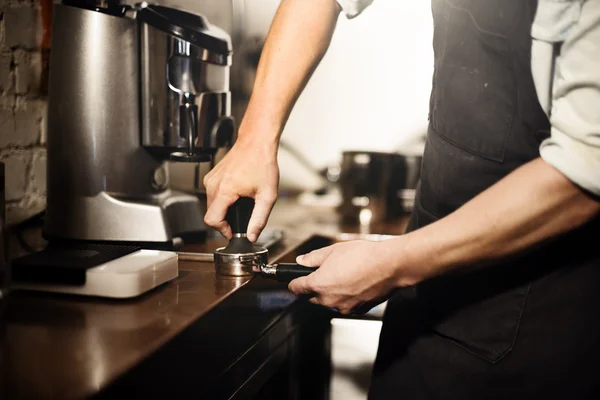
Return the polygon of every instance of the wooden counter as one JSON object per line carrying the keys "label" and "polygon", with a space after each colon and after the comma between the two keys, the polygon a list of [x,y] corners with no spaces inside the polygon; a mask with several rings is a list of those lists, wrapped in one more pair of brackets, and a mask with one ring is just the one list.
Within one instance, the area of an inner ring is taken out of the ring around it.
{"label": "wooden counter", "polygon": [[[230,278],[215,275],[212,263],[180,262],[180,274],[177,279],[137,299],[123,301],[21,292],[13,293],[4,308],[0,333],[0,399],[58,399],[147,397],[152,398],[309,398],[313,399],[326,398],[328,360],[327,345],[330,311],[312,305],[305,299],[295,297],[287,289],[286,285],[260,278]],[[339,233],[340,227],[332,210],[306,210],[285,201],[274,210],[272,226],[281,226],[287,235],[281,246],[271,252],[271,261],[293,261],[295,256],[332,243],[325,235]],[[222,244],[221,240],[213,240],[193,250],[208,252]],[[322,234],[308,239],[315,232]]]}

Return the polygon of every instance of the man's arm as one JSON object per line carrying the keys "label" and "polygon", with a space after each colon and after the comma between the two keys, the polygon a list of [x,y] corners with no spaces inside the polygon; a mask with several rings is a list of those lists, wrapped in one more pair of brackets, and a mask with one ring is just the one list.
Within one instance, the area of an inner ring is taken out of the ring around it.
{"label": "man's arm", "polygon": [[[424,258],[431,271],[426,272],[426,276],[462,265],[488,261],[501,258],[578,227],[598,214],[600,207],[600,116],[598,109],[600,97],[600,0],[555,2],[548,0],[540,0],[532,31],[533,38],[562,46],[560,54],[556,61],[556,74],[550,112],[551,136],[541,146],[541,158],[522,167],[448,217],[436,224],[410,236],[407,255],[414,254],[417,259]],[[436,253],[435,260],[425,254],[427,250]],[[534,68],[534,78],[539,71]],[[596,196],[592,198],[586,191]]]}
{"label": "man's arm", "polygon": [[277,150],[281,132],[298,97],[329,46],[341,9],[336,0],[283,0],[275,16],[260,59],[252,96],[239,130],[237,142],[225,158],[205,177],[204,182],[207,190],[208,206],[205,222],[229,238],[232,232],[225,219],[226,209],[240,196],[255,198],[256,205],[248,229],[248,238],[254,242],[265,225],[277,196],[279,173],[277,163]]}
{"label": "man's arm", "polygon": [[526,249],[536,244],[579,227],[600,213],[600,202],[575,185],[560,172],[541,159],[536,159],[515,171],[485,191],[445,218],[423,228],[408,234],[395,243],[396,239],[387,243],[396,260],[400,260],[398,282],[399,286],[406,286],[460,267],[498,260]]}
{"label": "man's arm", "polygon": [[480,194],[451,214],[425,227],[399,237],[381,242],[370,242],[360,241],[341,243],[311,252],[296,259],[301,264],[320,268],[309,276],[295,279],[289,285],[290,290],[296,294],[312,294],[311,302],[338,309],[341,313],[366,312],[365,305],[371,306],[386,299],[395,288],[413,285],[427,279],[461,268],[498,260],[526,249],[545,240],[567,232],[582,225],[600,214],[600,202],[589,195],[553,167],[539,158],[523,166]]}

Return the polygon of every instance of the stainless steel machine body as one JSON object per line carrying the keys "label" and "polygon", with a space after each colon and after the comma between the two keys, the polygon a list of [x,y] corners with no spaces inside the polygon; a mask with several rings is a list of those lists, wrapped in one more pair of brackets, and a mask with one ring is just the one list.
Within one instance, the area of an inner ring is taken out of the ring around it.
{"label": "stainless steel machine body", "polygon": [[[170,151],[179,150],[186,154],[213,154],[217,149],[229,145],[233,138],[233,121],[231,117],[231,94],[229,90],[229,78],[231,61],[229,39],[225,32],[209,25],[203,17],[164,7],[154,6],[145,8],[139,11],[140,29],[140,54],[142,118],[141,122],[142,136],[142,144],[151,151],[160,151],[165,147]],[[195,19],[189,22],[208,32],[218,40],[212,51],[173,35],[177,31],[170,26],[171,19],[184,20]]]}
{"label": "stainless steel machine body", "polygon": [[168,189],[168,174],[164,161],[170,159],[195,162],[210,161],[218,148],[229,146],[235,136],[230,114],[229,71],[231,43],[227,35],[199,16],[158,6],[89,8],[89,1],[75,7],[76,0],[54,6],[47,129],[48,153],[47,209],[44,233],[50,239],[167,243],[186,235],[201,233],[205,230],[202,209],[198,198]]}

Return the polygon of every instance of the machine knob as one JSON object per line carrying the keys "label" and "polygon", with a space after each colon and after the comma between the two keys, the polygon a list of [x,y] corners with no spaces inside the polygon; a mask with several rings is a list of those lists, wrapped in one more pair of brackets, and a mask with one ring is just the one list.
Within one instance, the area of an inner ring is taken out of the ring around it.
{"label": "machine knob", "polygon": [[155,169],[151,179],[151,183],[154,189],[159,190],[165,190],[169,183],[169,178],[168,173],[164,164],[162,164]]}
{"label": "machine knob", "polygon": [[233,144],[235,136],[235,132],[236,128],[234,118],[230,116],[226,116],[221,118],[215,122],[212,129],[211,136],[212,136],[211,145],[216,148],[229,147]]}

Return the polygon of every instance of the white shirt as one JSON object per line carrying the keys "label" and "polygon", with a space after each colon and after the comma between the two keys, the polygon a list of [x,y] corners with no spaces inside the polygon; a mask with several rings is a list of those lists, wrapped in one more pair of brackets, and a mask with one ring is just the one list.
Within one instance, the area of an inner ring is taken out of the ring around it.
{"label": "white shirt", "polygon": [[[540,145],[540,155],[549,164],[556,168],[577,185],[596,195],[600,195],[600,0],[538,0],[538,8],[532,28],[532,71],[540,103],[550,117],[551,127],[551,136]],[[360,14],[374,0],[337,0],[348,18],[353,18]]]}
{"label": "white shirt", "polygon": [[337,0],[341,7],[345,15],[349,18],[353,18],[360,14],[365,8],[371,4],[375,0]]}

